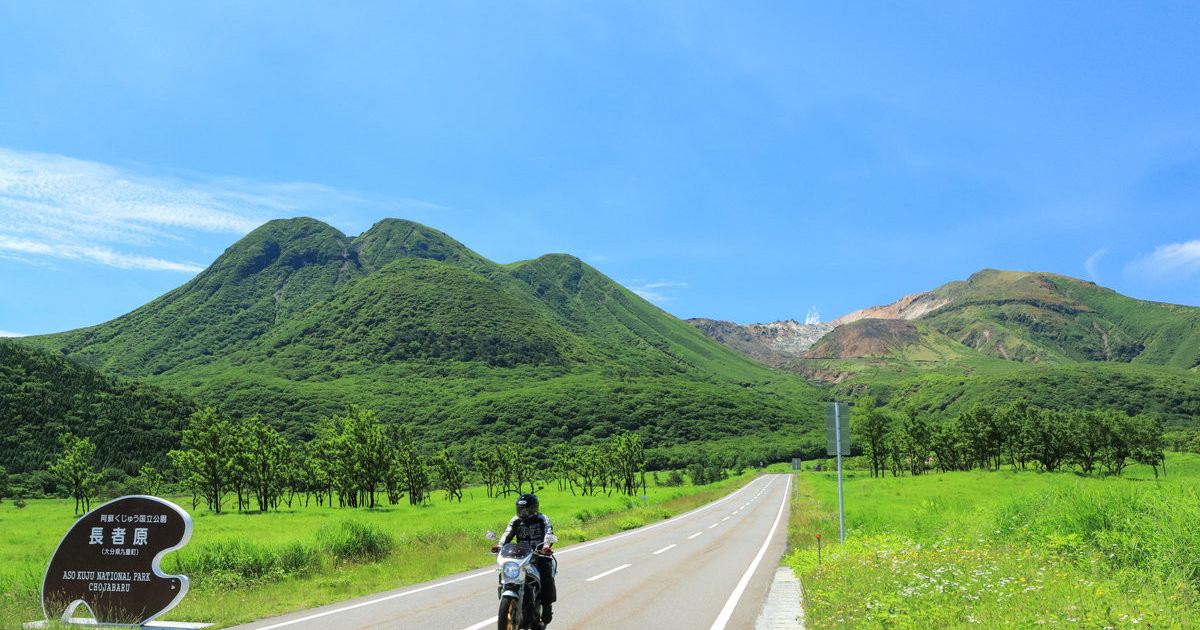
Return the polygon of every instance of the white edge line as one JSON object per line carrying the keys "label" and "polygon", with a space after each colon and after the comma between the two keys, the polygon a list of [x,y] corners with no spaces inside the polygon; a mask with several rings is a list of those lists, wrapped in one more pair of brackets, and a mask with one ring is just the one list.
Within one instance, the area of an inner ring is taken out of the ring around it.
{"label": "white edge line", "polygon": [[608,576],[631,566],[631,564],[625,564],[610,570],[587,579],[584,581],[590,582],[595,581],[604,577]]}
{"label": "white edge line", "polygon": [[773,525],[764,544],[738,583],[710,630],[724,630],[752,575],[760,563],[777,530],[784,511],[791,496],[790,488],[791,480],[790,476],[786,480],[785,492]]}
{"label": "white edge line", "polygon": [[464,630],[480,630],[483,628],[491,626],[498,622],[498,615],[489,619],[471,626]]}
{"label": "white edge line", "polygon": [[675,547],[677,545],[675,544],[671,544],[667,546],[652,553],[654,554],[651,555],[658,555],[667,551]]}
{"label": "white edge line", "polygon": [[[458,578],[379,598],[311,615],[258,628],[255,630],[272,630],[368,606],[447,585],[475,578],[494,574],[494,569],[490,569]],[[722,498],[693,510],[652,525],[646,526],[621,534],[596,540],[588,543],[582,543],[560,551],[556,551],[556,555],[560,555],[584,548],[622,538],[667,524],[673,521],[702,511],[725,501],[739,494],[752,484],[766,477],[759,477],[741,488]]]}
{"label": "white edge line", "polygon": [[486,570],[451,580],[422,587],[340,608],[335,609],[259,628],[256,630],[270,630],[308,621],[315,619],[383,602],[447,585],[495,573],[494,569]]}

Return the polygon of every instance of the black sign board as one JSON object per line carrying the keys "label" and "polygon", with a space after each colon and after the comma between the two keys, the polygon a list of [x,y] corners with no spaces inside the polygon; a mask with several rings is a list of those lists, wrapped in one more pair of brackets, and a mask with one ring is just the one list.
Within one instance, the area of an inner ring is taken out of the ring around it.
{"label": "black sign board", "polygon": [[171,502],[151,496],[126,496],[101,505],[78,519],[60,542],[49,564],[42,586],[43,609],[47,619],[60,618],[65,624],[80,604],[87,605],[98,623],[141,625],[159,616],[175,606],[188,590],[189,582],[185,576],[166,576],[160,570],[160,560],[166,553],[184,547],[192,533],[192,519],[183,509]]}

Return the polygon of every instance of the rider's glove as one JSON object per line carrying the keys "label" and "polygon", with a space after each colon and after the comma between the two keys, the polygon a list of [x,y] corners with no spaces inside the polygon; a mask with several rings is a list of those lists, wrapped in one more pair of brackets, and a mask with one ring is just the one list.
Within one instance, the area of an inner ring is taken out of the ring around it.
{"label": "rider's glove", "polygon": [[498,545],[493,545],[491,548],[491,553],[498,553],[500,550],[500,546]]}
{"label": "rider's glove", "polygon": [[552,555],[552,551],[550,546],[544,546],[541,550],[542,555],[548,556]]}

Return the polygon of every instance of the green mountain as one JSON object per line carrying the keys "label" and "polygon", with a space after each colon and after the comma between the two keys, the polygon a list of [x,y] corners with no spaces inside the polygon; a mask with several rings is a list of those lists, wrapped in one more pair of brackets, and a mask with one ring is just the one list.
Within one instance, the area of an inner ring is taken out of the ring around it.
{"label": "green mountain", "polygon": [[835,397],[847,398],[867,394],[896,406],[914,404],[935,414],[956,414],[975,403],[997,404],[1020,397],[1046,408],[1073,409],[1117,408],[1130,413],[1152,412],[1171,425],[1200,426],[1200,372],[1200,308],[1139,301],[1087,282],[1054,274],[984,270],[964,282],[954,282],[885,306],[864,309],[835,321],[839,325],[804,355],[785,366],[809,377],[835,384]]}
{"label": "green mountain", "polygon": [[527,439],[595,441],[622,430],[639,430],[658,458],[682,458],[713,450],[780,458],[817,444],[823,391],[790,374],[768,369],[706,338],[690,326],[660,310],[572,256],[556,254],[503,266],[490,262],[444,234],[412,222],[388,219],[353,239],[312,218],[268,222],[232,246],[195,279],[130,313],[95,327],[19,340],[86,364],[102,372],[156,384],[238,415],[259,413],[295,438],[306,439],[313,423],[353,402],[376,410],[384,418],[411,424],[429,442],[457,448],[511,434]]}
{"label": "green mountain", "polygon": [[10,473],[24,473],[43,469],[60,452],[58,437],[65,432],[90,437],[97,446],[97,458],[102,466],[124,469],[127,474],[134,474],[143,463],[149,462],[161,469],[167,466],[166,451],[179,445],[179,436],[185,420],[197,407],[192,401],[163,389],[105,376],[63,358],[6,341],[0,341],[0,464]]}
{"label": "green mountain", "polygon": [[1011,361],[1060,364],[1096,361],[1151,364],[1188,369],[1200,367],[1200,308],[1148,302],[1130,298],[1089,282],[1054,274],[984,270],[961,282],[953,282],[932,291],[907,298],[892,305],[859,311],[852,318],[914,319],[983,354]]}

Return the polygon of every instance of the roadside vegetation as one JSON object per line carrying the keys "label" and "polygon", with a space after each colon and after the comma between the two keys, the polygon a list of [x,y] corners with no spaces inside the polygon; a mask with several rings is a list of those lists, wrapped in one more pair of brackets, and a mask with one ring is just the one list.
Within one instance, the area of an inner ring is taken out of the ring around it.
{"label": "roadside vegetation", "polygon": [[[194,533],[189,545],[164,557],[163,572],[189,576],[191,592],[163,620],[214,622],[221,627],[374,593],[493,564],[485,531],[501,531],[513,513],[514,496],[490,497],[485,486],[465,487],[462,501],[436,501],[412,506],[407,502],[353,510],[314,504],[266,512],[215,512],[203,506],[193,511]],[[602,492],[584,496],[551,484],[535,486],[544,511],[551,516],[562,546],[607,535],[665,519],[721,497],[754,477],[749,471],[705,485],[692,485],[679,471],[651,474],[646,489],[633,496]],[[0,506],[0,630],[21,627],[21,623],[41,618],[40,586],[45,567],[58,542],[73,522],[71,499],[29,499],[21,509],[7,501]],[[481,598],[495,595],[481,580]],[[187,497],[177,497],[173,500],[187,508]]]}
{"label": "roadside vegetation", "polygon": [[801,473],[798,506],[792,513],[788,562],[803,583],[806,620],[809,628],[1002,628],[1078,627],[1085,628],[1194,628],[1200,621],[1200,458],[1191,453],[1169,453],[1166,459],[1169,476],[1158,476],[1150,466],[1130,464],[1122,476],[1027,470],[978,470],[898,477],[872,477],[862,457],[850,462],[860,469],[845,473],[846,545],[839,545],[836,473]]}

